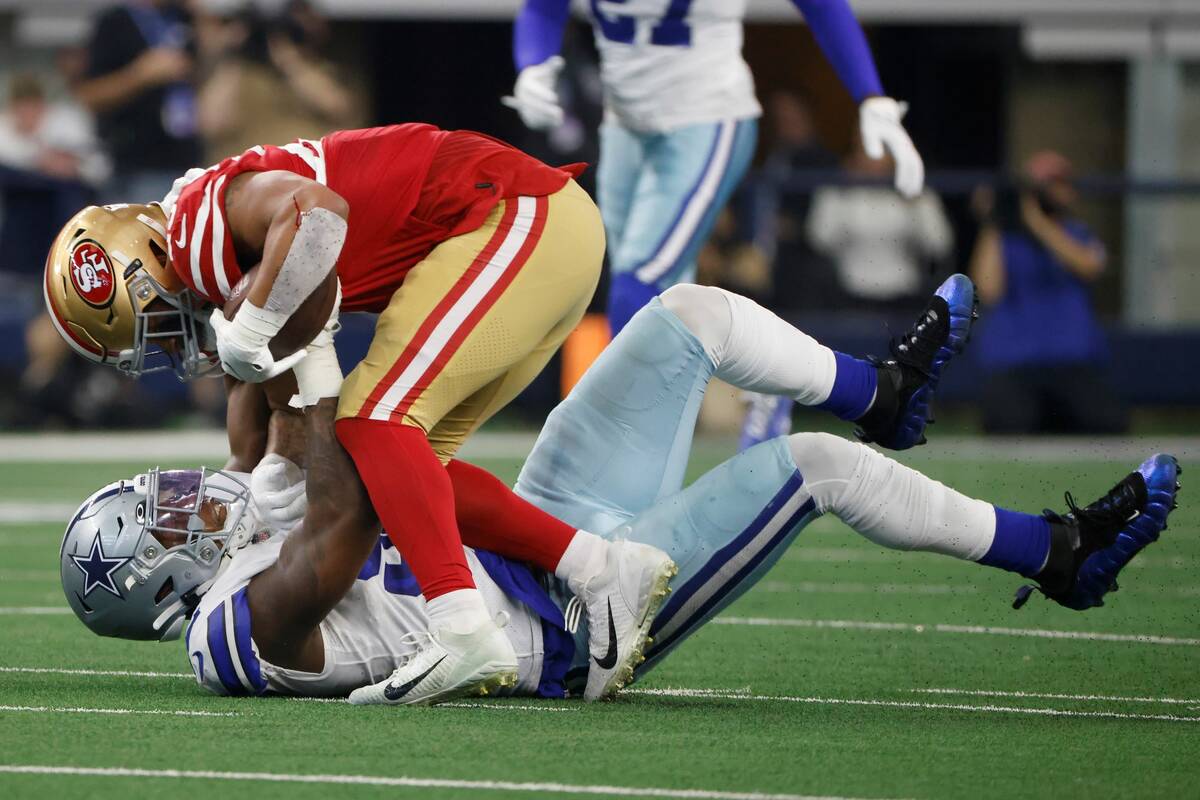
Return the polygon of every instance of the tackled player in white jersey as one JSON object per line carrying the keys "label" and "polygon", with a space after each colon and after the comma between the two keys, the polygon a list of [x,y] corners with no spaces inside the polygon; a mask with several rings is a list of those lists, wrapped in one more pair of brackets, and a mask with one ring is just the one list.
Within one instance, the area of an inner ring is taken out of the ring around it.
{"label": "tackled player in white jersey", "polygon": [[[473,577],[518,655],[518,683],[502,691],[558,698],[587,686],[635,650],[615,685],[639,677],[762,577],[812,519],[828,511],[874,542],[897,549],[935,552],[1026,575],[1048,597],[1073,610],[1100,606],[1124,566],[1162,532],[1177,498],[1179,466],[1171,455],[1153,455],[1096,502],[1081,508],[1067,495],[1068,513],[1022,514],[965,496],[863,445],[824,433],[797,433],[754,446],[681,489],[700,399],[713,376],[748,390],[783,394],[803,403],[865,407],[880,440],[919,434],[942,370],[966,343],[973,317],[974,287],[961,274],[944,283],[912,328],[894,346],[915,352],[928,378],[917,391],[900,397],[879,388],[877,364],[847,361],[747,299],[713,288],[678,285],[642,310],[549,418],[517,481],[518,494],[580,527],[606,531],[611,550],[597,581],[581,586],[482,551],[468,553]],[[298,524],[280,509],[299,509],[288,475],[276,475],[281,494],[260,493],[273,515],[251,505],[244,475],[200,470],[149,473],[105,487],[88,499],[68,524],[61,552],[61,576],[69,604],[85,625],[98,634],[137,639],[175,639],[187,621],[187,653],[199,683],[218,694],[348,695],[351,703],[429,703],[454,697],[437,656],[414,580],[383,536],[352,463],[333,436],[334,399],[322,398],[306,410],[307,508]],[[661,550],[680,568],[664,592],[627,553]],[[592,632],[580,608],[600,601],[610,609],[605,633]],[[1016,606],[1028,599],[1031,587],[1022,587]]]}

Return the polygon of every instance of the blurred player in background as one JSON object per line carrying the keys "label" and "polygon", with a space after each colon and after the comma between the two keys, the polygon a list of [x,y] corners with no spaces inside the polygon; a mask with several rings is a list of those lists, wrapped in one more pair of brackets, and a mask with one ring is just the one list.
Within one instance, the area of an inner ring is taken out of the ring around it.
{"label": "blurred player in background", "polygon": [[[719,213],[745,173],[755,150],[759,107],[751,73],[741,54],[746,0],[591,0],[591,13],[605,93],[606,118],[602,128],[597,193],[608,238],[608,252],[612,271],[607,308],[612,334],[618,333],[638,309],[667,287],[695,279],[695,259]],[[885,95],[863,33],[846,0],[793,0],[860,110],[860,134],[868,156],[878,159],[888,152],[896,162],[895,184],[904,197],[916,197],[923,187],[923,163],[901,122],[906,106]],[[512,95],[504,99],[530,128],[551,129],[563,122],[555,83],[564,63],[559,53],[570,0],[527,0],[514,26],[514,55],[518,75]],[[764,429],[760,435],[742,439],[749,445],[783,431]]]}
{"label": "blurred player in background", "polygon": [[[156,356],[188,378],[212,367],[212,334],[223,371],[245,384],[261,383],[294,369],[301,404],[339,397],[337,435],[357,466],[379,515],[427,600],[432,632],[423,649],[447,659],[445,692],[516,680],[516,655],[490,616],[464,557],[456,501],[466,497],[493,510],[487,521],[495,550],[573,577],[592,614],[605,615],[605,592],[623,590],[602,539],[558,521],[517,497],[490,473],[451,459],[463,441],[534,379],[578,322],[595,292],[603,257],[604,233],[595,204],[573,180],[582,165],[556,169],[482,134],[409,124],[333,133],[321,139],[254,147],[207,170],[189,170],[162,203],[89,207],[67,222],[46,261],[46,299],[59,331],[81,355],[137,375],[152,368]],[[344,383],[332,341],[338,308],[379,313],[371,348]],[[609,634],[594,645],[609,669],[596,671],[589,696],[608,694],[645,634],[618,621],[591,627]],[[240,301],[232,320],[219,308]],[[665,572],[666,557],[646,568]]]}

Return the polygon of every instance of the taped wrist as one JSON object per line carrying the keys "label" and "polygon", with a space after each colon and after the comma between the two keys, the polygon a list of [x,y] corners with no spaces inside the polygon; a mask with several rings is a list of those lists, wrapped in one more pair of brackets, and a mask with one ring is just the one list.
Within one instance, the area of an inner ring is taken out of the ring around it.
{"label": "taped wrist", "polygon": [[289,318],[334,269],[347,235],[346,219],[327,209],[318,207],[300,213],[296,234],[268,296],[265,309]]}
{"label": "taped wrist", "polygon": [[242,342],[252,347],[258,347],[265,346],[279,331],[287,321],[287,316],[264,308],[259,308],[247,300],[240,307],[233,320],[233,330]]}
{"label": "taped wrist", "polygon": [[300,408],[315,405],[320,399],[339,396],[343,380],[343,375],[335,348],[331,342],[315,348],[310,346],[307,357],[298,362],[293,368],[297,384],[297,393],[290,402],[293,407]]}

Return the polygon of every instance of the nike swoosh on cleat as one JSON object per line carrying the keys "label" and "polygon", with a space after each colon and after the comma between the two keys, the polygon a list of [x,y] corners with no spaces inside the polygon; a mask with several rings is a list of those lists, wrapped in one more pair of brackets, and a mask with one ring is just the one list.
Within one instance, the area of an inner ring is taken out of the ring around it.
{"label": "nike swoosh on cleat", "polygon": [[608,600],[608,620],[609,642],[608,649],[603,659],[592,656],[598,666],[605,670],[610,669],[616,664],[618,655],[617,650],[615,622],[614,621],[611,608],[611,597]]}
{"label": "nike swoosh on cleat", "polygon": [[385,686],[384,691],[384,696],[389,700],[394,701],[403,697],[417,684],[429,675],[447,656],[443,656],[428,669],[420,675],[399,686],[389,685]]}

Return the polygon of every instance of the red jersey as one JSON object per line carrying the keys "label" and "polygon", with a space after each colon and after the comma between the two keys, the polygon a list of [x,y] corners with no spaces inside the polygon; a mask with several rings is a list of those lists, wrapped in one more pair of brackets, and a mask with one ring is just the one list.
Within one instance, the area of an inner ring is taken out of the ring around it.
{"label": "red jersey", "polygon": [[350,208],[347,236],[336,266],[342,289],[342,310],[381,312],[408,271],[442,241],[477,229],[499,201],[519,196],[543,196],[555,193],[584,169],[582,164],[555,169],[491,137],[468,131],[443,131],[431,125],[415,123],[333,133],[318,140],[299,140],[283,146],[258,146],[213,166],[182,189],[168,225],[169,258],[177,274],[196,294],[222,305],[249,265],[239,265],[225,219],[225,193],[231,179],[244,172],[286,170],[320,182],[341,196]]}

